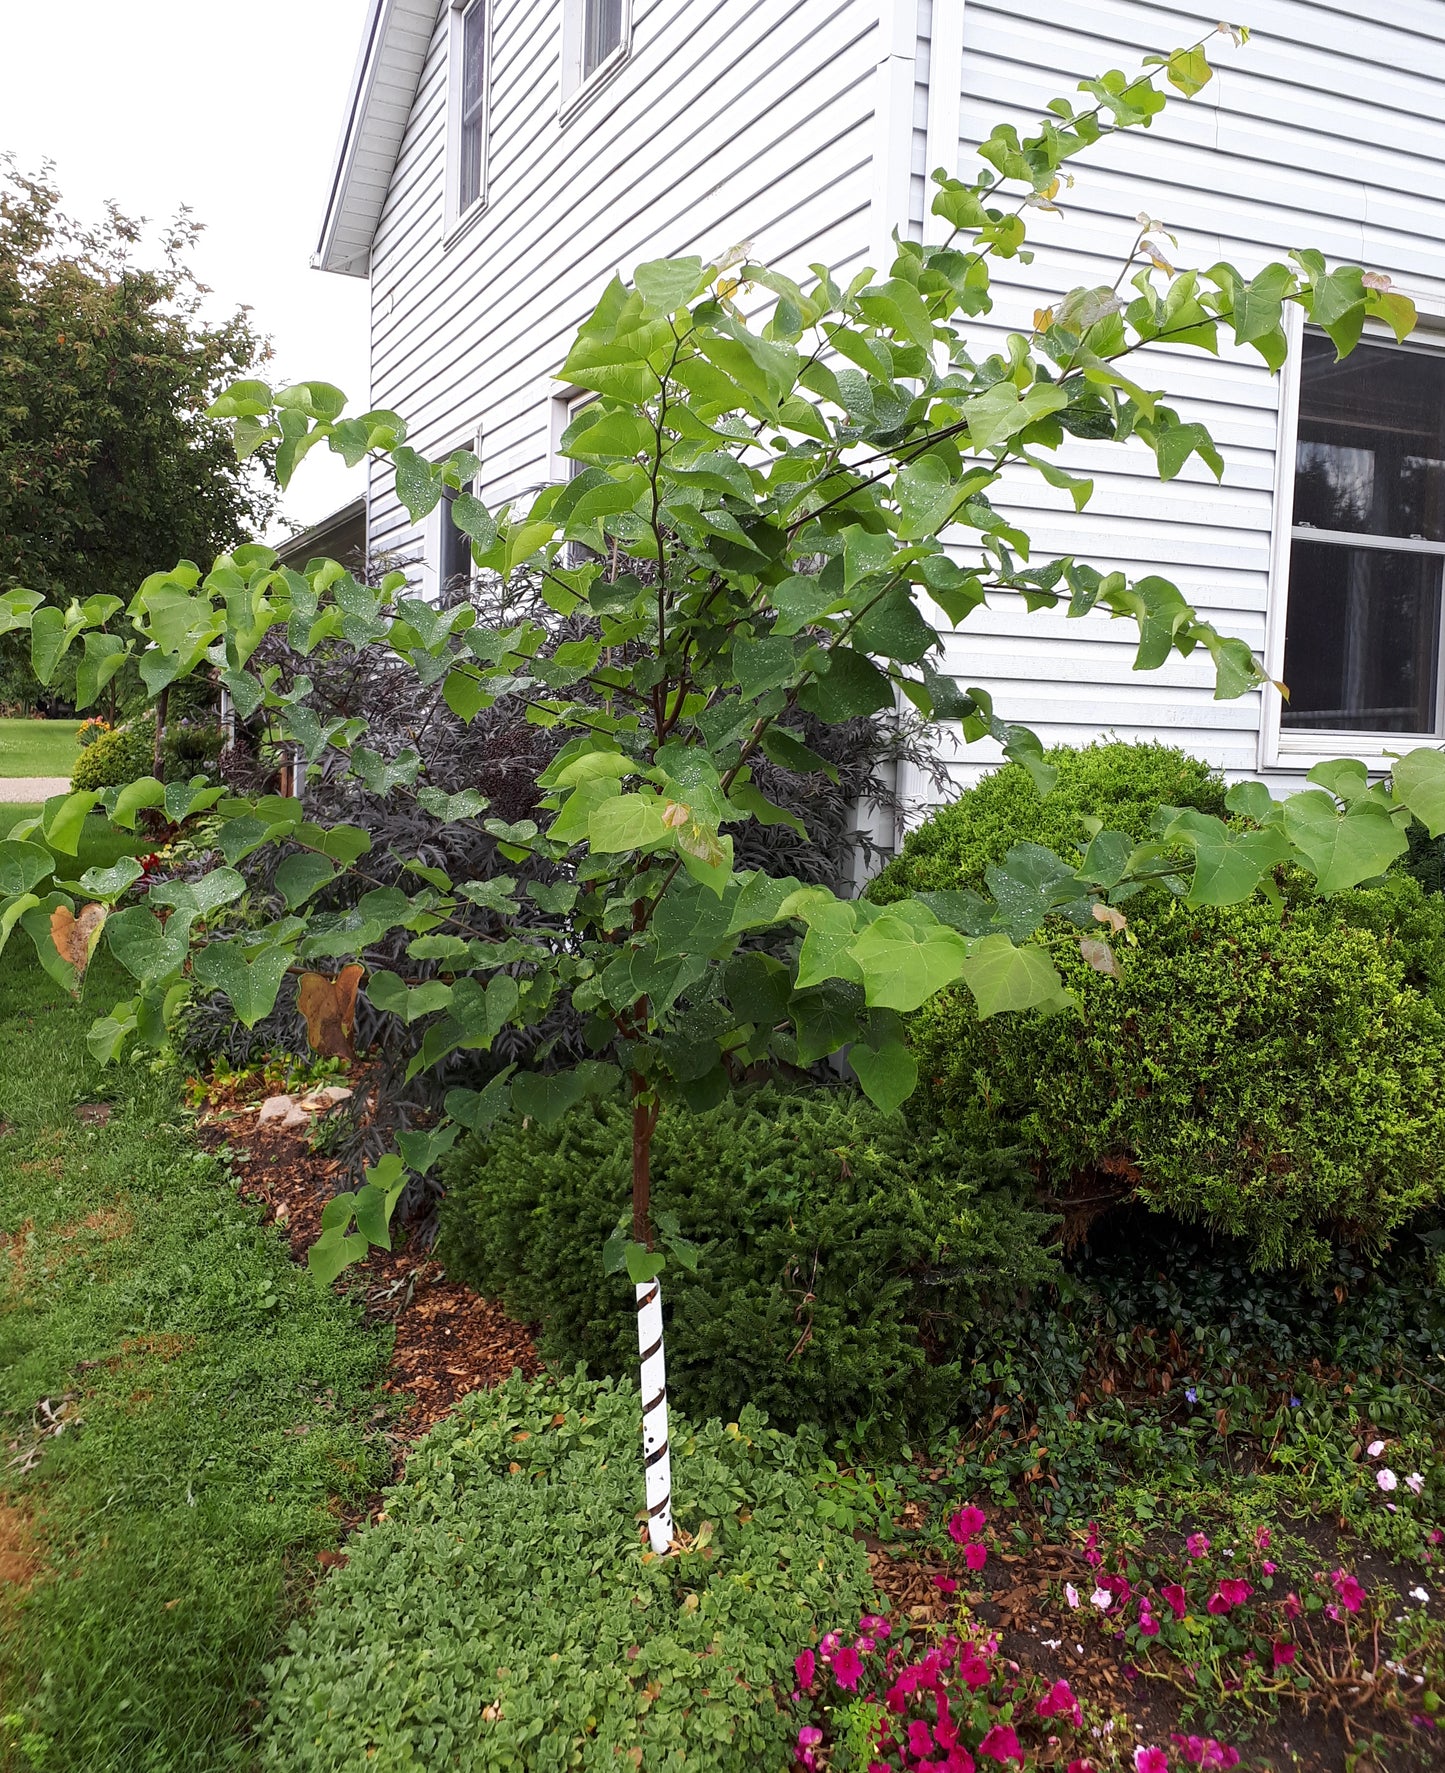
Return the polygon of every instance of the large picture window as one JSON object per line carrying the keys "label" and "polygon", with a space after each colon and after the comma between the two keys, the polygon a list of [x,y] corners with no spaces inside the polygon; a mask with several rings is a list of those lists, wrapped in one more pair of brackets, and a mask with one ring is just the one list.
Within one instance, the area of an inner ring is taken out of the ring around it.
{"label": "large picture window", "polygon": [[1445,352],[1366,341],[1339,364],[1329,339],[1307,331],[1303,343],[1283,672],[1290,694],[1281,714],[1282,728],[1349,732],[1441,734],[1442,571],[1445,567]]}

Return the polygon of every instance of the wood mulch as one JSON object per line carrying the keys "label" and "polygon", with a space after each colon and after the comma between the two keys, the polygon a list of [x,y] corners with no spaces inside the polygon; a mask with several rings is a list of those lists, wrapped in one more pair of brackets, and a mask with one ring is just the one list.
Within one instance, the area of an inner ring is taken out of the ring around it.
{"label": "wood mulch", "polygon": [[[470,1392],[498,1385],[518,1369],[530,1377],[542,1369],[530,1333],[495,1304],[449,1276],[432,1257],[409,1250],[403,1229],[392,1252],[374,1249],[363,1268],[350,1270],[339,1284],[354,1286],[360,1277],[367,1318],[394,1324],[395,1338],[384,1388],[406,1402],[389,1434],[399,1471],[408,1450]],[[261,1203],[266,1221],[286,1230],[293,1258],[301,1264],[318,1234],[323,1207],[345,1182],[339,1161],[313,1149],[313,1127],[285,1128],[276,1119],[259,1126],[258,1111],[266,1092],[258,1079],[252,1086],[210,1088],[197,1115],[197,1135],[207,1150],[225,1148],[244,1197]],[[365,1090],[364,1076],[353,1081]]]}

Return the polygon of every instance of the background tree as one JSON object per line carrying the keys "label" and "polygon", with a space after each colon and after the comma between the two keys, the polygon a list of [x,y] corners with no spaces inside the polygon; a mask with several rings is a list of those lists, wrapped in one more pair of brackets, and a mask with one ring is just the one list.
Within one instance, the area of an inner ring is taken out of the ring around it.
{"label": "background tree", "polygon": [[[219,388],[265,361],[271,353],[242,308],[218,323],[203,317],[206,291],[187,260],[201,227],[184,212],[159,235],[159,265],[142,264],[142,225],[109,204],[103,222],[85,226],[62,213],[59,193],[46,175],[26,177],[9,156],[0,156],[0,590],[23,584],[58,605],[100,593],[127,597],[158,560],[209,559],[256,533],[273,509],[265,451],[251,464],[238,463],[226,428],[204,415]],[[33,698],[35,691],[21,636],[0,638],[0,700]],[[74,661],[55,678],[55,694],[67,695],[75,681]],[[139,683],[133,673],[112,680],[107,697]]]}

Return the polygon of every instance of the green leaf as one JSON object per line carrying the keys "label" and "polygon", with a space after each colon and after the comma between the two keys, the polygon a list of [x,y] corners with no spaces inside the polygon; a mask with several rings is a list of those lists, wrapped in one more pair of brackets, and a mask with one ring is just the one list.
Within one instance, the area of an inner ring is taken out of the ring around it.
{"label": "green leaf", "polygon": [[77,884],[80,893],[93,900],[111,901],[121,896],[143,873],[142,865],[135,857],[123,856],[108,868],[92,867],[85,871]]}
{"label": "green leaf", "polygon": [[874,713],[894,705],[893,687],[887,676],[864,655],[846,646],[836,646],[829,651],[826,673],[804,685],[798,697],[799,704],[829,724],[838,724],[849,719]]}
{"label": "green leaf", "polygon": [[224,905],[232,902],[246,890],[246,882],[238,871],[221,866],[192,882],[174,881],[162,882],[151,888],[148,894],[148,903],[172,906],[180,912],[195,917],[207,916]]}
{"label": "green leaf", "polygon": [[918,1078],[917,1062],[907,1046],[895,1039],[875,1048],[860,1042],[853,1045],[848,1053],[849,1063],[869,1100],[885,1114],[891,1114],[914,1093]]}
{"label": "green leaf", "polygon": [[443,685],[443,697],[448,708],[465,724],[469,724],[482,709],[490,705],[494,698],[485,684],[472,669],[459,668],[448,672]]}
{"label": "green leaf", "polygon": [[1321,790],[1306,790],[1289,797],[1283,802],[1285,832],[1316,878],[1317,890],[1323,894],[1334,893],[1382,874],[1394,859],[1406,851],[1409,841],[1382,806],[1372,802],[1356,802],[1341,815],[1332,796]]}
{"label": "green leaf", "polygon": [[452,1148],[461,1130],[460,1126],[454,1123],[445,1123],[435,1128],[397,1134],[397,1145],[407,1166],[420,1175],[425,1175],[437,1159]]}
{"label": "green leaf", "polygon": [[1035,946],[1016,947],[1006,934],[992,934],[973,942],[962,970],[963,979],[974,998],[981,1019],[1003,1011],[1057,1010],[1075,1002],[1071,994],[1064,990],[1053,961],[1044,950]]}
{"label": "green leaf", "polygon": [[646,798],[638,794],[623,794],[608,799],[593,809],[588,818],[587,833],[591,850],[603,853],[620,853],[651,846],[666,841],[670,828],[664,823],[662,803],[655,798]]}
{"label": "green leaf", "polygon": [[101,799],[99,792],[80,791],[68,795],[53,797],[45,802],[43,831],[47,842],[52,849],[60,853],[75,856],[86,816]]}
{"label": "green leaf", "polygon": [[852,632],[852,639],[866,652],[914,665],[940,643],[939,636],[920,614],[906,585],[900,585],[876,602],[860,617]]}
{"label": "green leaf", "polygon": [[510,1109],[510,1078],[516,1069],[515,1065],[509,1065],[481,1090],[454,1089],[447,1092],[444,1103],[445,1111],[450,1118],[473,1132],[483,1132]]}
{"label": "green leaf", "polygon": [[666,1263],[664,1255],[657,1251],[648,1251],[645,1245],[635,1242],[628,1242],[623,1253],[623,1261],[629,1278],[634,1285],[646,1285],[665,1271]]}
{"label": "green leaf", "polygon": [[165,797],[165,788],[158,779],[147,776],[130,783],[121,788],[111,815],[111,823],[123,829],[134,829],[137,814],[144,809],[161,805]]}
{"label": "green leaf", "polygon": [[545,1128],[557,1123],[567,1111],[581,1101],[586,1093],[586,1079],[573,1070],[545,1074],[530,1072],[519,1073],[512,1079],[511,1098],[513,1111],[517,1115],[535,1120]]}
{"label": "green leaf", "polygon": [[489,809],[490,801],[476,789],[469,789],[450,794],[431,787],[423,787],[417,791],[418,804],[432,816],[445,823],[458,823],[477,816]]}
{"label": "green leaf", "polygon": [[292,958],[288,949],[266,948],[252,961],[246,961],[243,941],[237,940],[210,943],[196,954],[192,968],[203,985],[226,994],[238,1019],[248,1028],[253,1028],[274,1006],[280,985]]}
{"label": "green leaf", "polygon": [[969,944],[957,932],[938,922],[923,906],[908,901],[889,907],[857,937],[847,951],[862,971],[867,1005],[909,1012],[961,976],[969,957]]}
{"label": "green leaf", "polygon": [[1420,747],[1394,760],[1391,773],[1394,797],[1423,823],[1432,838],[1445,832],[1445,752],[1431,747]]}
{"label": "green leaf", "polygon": [[964,401],[961,408],[962,415],[968,424],[971,443],[977,448],[986,448],[1003,443],[1038,419],[1060,410],[1068,404],[1068,396],[1063,389],[1051,384],[1039,384],[1022,397],[1011,381],[1005,380],[995,384],[983,394]]}
{"label": "green leaf", "polygon": [[1246,831],[1235,831],[1215,817],[1188,808],[1172,821],[1164,833],[1165,845],[1184,844],[1195,852],[1196,863],[1187,904],[1225,906],[1240,903],[1252,896],[1267,871],[1291,858],[1290,843],[1277,825]]}
{"label": "green leaf", "polygon": [[275,872],[275,885],[289,910],[294,911],[323,886],[335,878],[336,870],[327,858],[308,852],[299,852],[285,858]]}
{"label": "green leaf", "polygon": [[42,846],[22,841],[6,840],[0,843],[0,894],[9,895],[27,893],[54,870],[54,860],[50,851]]}
{"label": "green leaf", "polygon": [[702,287],[702,260],[696,257],[652,261],[638,266],[634,270],[634,281],[637,289],[649,307],[670,314],[693,299]]}
{"label": "green leaf", "polygon": [[117,961],[136,979],[143,990],[148,990],[178,972],[184,966],[189,950],[191,919],[187,914],[175,913],[164,925],[147,906],[137,906],[108,917],[105,928],[106,939]]}
{"label": "green leaf", "polygon": [[[1277,805],[1267,786],[1261,782],[1249,781],[1235,784],[1225,794],[1225,806],[1231,813],[1251,819],[1256,823],[1264,823],[1273,813]],[[1441,808],[1445,811],[1445,801]]]}

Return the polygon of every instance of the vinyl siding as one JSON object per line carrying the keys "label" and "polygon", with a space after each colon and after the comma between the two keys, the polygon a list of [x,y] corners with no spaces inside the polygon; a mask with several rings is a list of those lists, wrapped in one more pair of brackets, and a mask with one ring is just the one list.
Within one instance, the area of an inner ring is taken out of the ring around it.
{"label": "vinyl siding", "polygon": [[[1257,0],[1247,11],[1254,34],[1248,46],[1210,45],[1217,76],[1191,104],[1173,103],[1149,130],[1124,134],[1073,161],[1076,185],[1060,195],[1063,216],[1031,215],[1032,266],[999,265],[994,315],[978,331],[979,344],[1032,325],[1032,312],[1073,286],[1113,282],[1144,210],[1178,236],[1177,264],[1207,266],[1224,257],[1246,273],[1300,245],[1384,271],[1413,293],[1445,298],[1445,200],[1440,196],[1445,155],[1445,7],[1426,0],[1394,0],[1365,17],[1357,9],[1305,0]],[[1273,527],[1290,516],[1274,507],[1281,382],[1248,355],[1226,349],[1218,363],[1199,353],[1155,348],[1135,360],[1131,373],[1211,428],[1226,463],[1222,485],[1195,459],[1166,486],[1145,449],[1072,443],[1060,459],[1095,478],[1093,501],[1076,517],[1065,494],[1016,481],[999,505],[1033,537],[1036,561],[1066,552],[1135,574],[1162,572],[1219,627],[1264,651]],[[949,669],[992,690],[1003,713],[1035,726],[1046,742],[1085,743],[1103,733],[1179,743],[1237,776],[1258,774],[1261,696],[1214,702],[1209,661],[1174,661],[1156,673],[1133,672],[1134,626],[1098,614],[1073,622],[1056,613],[1026,614],[1021,599],[998,597],[949,640]],[[1219,16],[1213,6],[1146,4],[1139,0],[1038,0],[1024,13],[998,0],[966,0],[960,165],[977,167],[974,150],[999,120],[1030,125],[1054,95],[1073,95],[1077,80],[1202,38]],[[972,778],[988,751],[976,746],[958,766],[960,779]],[[1264,772],[1290,786],[1293,770]]]}

